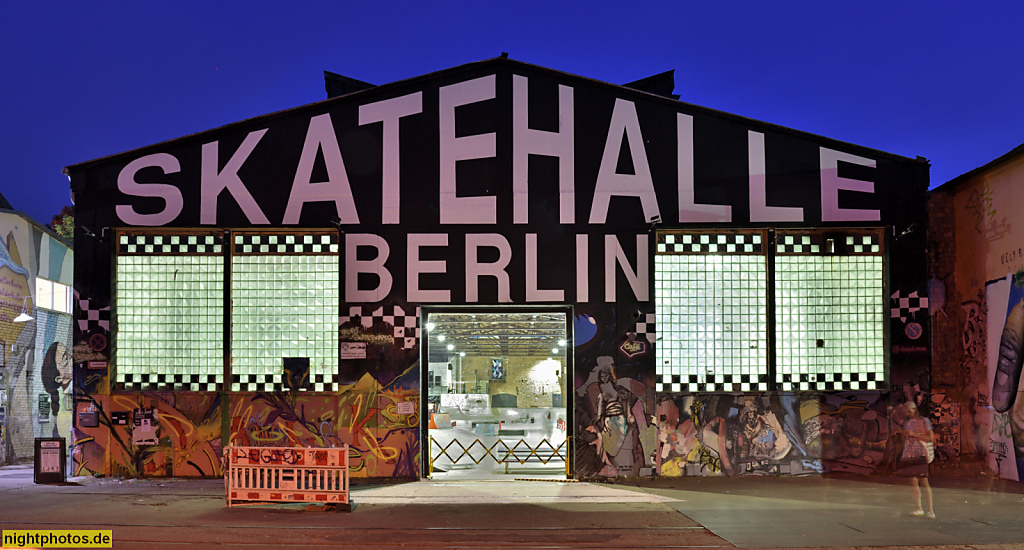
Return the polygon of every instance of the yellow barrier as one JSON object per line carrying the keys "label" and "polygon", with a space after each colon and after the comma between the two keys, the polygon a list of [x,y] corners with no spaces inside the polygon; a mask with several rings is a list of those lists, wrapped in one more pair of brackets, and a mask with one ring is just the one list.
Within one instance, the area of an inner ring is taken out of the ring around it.
{"label": "yellow barrier", "polygon": [[225,485],[227,506],[273,502],[349,503],[349,458],[348,445],[335,448],[247,447],[241,446],[229,446],[225,451]]}

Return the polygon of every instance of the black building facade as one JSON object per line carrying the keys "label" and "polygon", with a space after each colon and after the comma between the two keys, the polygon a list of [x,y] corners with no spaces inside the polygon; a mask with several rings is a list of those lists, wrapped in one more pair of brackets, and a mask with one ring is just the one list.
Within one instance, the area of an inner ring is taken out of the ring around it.
{"label": "black building facade", "polygon": [[80,471],[133,475],[216,476],[226,444],[323,446],[350,443],[355,477],[424,477],[449,471],[459,447],[485,449],[482,465],[519,441],[566,466],[561,476],[600,477],[884,472],[896,404],[913,399],[927,406],[930,353],[924,235],[928,164],[680,102],[674,99],[498,57],[352,93],[66,168],[76,200],[75,350],[77,402],[75,460]]}

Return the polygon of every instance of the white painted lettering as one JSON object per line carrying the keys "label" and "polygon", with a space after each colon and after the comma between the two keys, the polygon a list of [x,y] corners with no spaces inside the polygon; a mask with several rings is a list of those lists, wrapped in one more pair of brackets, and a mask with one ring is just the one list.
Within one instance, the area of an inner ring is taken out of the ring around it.
{"label": "white painted lettering", "polygon": [[881,219],[880,210],[854,209],[844,209],[839,207],[839,191],[843,190],[867,193],[874,193],[874,182],[842,178],[838,176],[838,165],[839,161],[875,168],[877,164],[874,160],[820,147],[820,169],[822,218],[822,222],[839,221],[877,221]]}
{"label": "white painted lettering", "polygon": [[401,117],[422,113],[422,91],[411,94],[360,106],[359,111],[359,125],[365,125],[383,121],[382,174],[382,224],[400,224],[400,157],[399,122]]}
{"label": "white painted lettering", "polygon": [[512,169],[513,191],[513,223],[520,224],[529,223],[529,190],[528,177],[529,155],[553,156],[559,159],[559,224],[575,224],[574,126],[574,105],[573,88],[562,85],[558,85],[558,132],[529,129],[528,78],[517,75],[513,75],[513,146]]}
{"label": "white painted lettering", "polygon": [[537,234],[526,234],[526,302],[560,302],[564,301],[564,291],[559,289],[538,289],[538,249]]}
{"label": "white painted lettering", "polygon": [[422,290],[419,286],[419,275],[426,273],[446,273],[446,260],[421,260],[420,255],[420,247],[448,246],[448,234],[408,234],[407,239],[407,271],[406,275],[407,287],[407,301],[411,303],[451,303],[451,290]]}
{"label": "white painted lettering", "polygon": [[[330,114],[323,114],[311,118],[290,194],[283,221],[287,225],[299,223],[302,207],[306,202],[334,202],[342,224],[358,224],[359,220],[347,174],[331,119]],[[316,183],[311,182],[314,165],[318,151],[322,151],[329,181]]]}
{"label": "white painted lettering", "polygon": [[748,130],[748,162],[749,182],[750,222],[803,222],[803,208],[797,207],[767,206],[765,141],[764,134]]}
{"label": "white painted lettering", "polygon": [[636,271],[632,269],[616,235],[605,235],[605,301],[609,303],[616,303],[616,264],[621,268],[637,300],[641,302],[649,301],[648,259],[649,255],[648,246],[648,235],[639,233],[636,237]]}
{"label": "white painted lettering", "polygon": [[[634,103],[621,99],[617,99],[614,106],[596,185],[589,223],[594,224],[606,223],[610,199],[614,196],[640,197],[645,221],[660,217],[654,185]],[[617,174],[616,170],[624,134],[632,159],[635,174]]]}
{"label": "white painted lettering", "polygon": [[[390,253],[389,243],[380,236],[371,234],[345,234],[345,302],[377,302],[383,300],[390,294],[393,283],[393,277],[385,266]],[[377,275],[379,279],[377,287],[371,290],[359,290],[358,277],[359,273],[372,273]],[[357,252],[360,247],[376,248],[377,253],[372,260],[359,260]]]}
{"label": "white painted lettering", "polygon": [[440,182],[439,215],[441,224],[496,224],[496,196],[459,197],[457,193],[456,165],[458,161],[494,157],[496,153],[496,134],[492,133],[456,137],[455,111],[456,107],[495,98],[495,75],[483,77],[439,88],[439,132]]}
{"label": "white painted lettering", "polygon": [[226,189],[233,197],[251,224],[269,224],[269,221],[238,175],[238,171],[267,131],[263,129],[249,133],[243,142],[225,165],[223,170],[219,170],[219,142],[216,141],[202,145],[201,177],[200,223],[204,225],[216,225],[218,196]]}
{"label": "white painted lettering", "polygon": [[[509,275],[506,270],[512,256],[511,247],[506,238],[500,234],[493,233],[489,234],[466,234],[466,303],[479,302],[479,278],[483,276],[493,276],[498,281],[498,303],[511,303]],[[499,252],[499,259],[493,263],[482,263],[479,259],[479,249],[485,247],[496,248]]]}
{"label": "white painted lettering", "polygon": [[576,264],[577,270],[576,283],[577,287],[576,294],[576,299],[578,303],[585,303],[589,301],[589,242],[587,234],[576,234]]}
{"label": "white painted lettering", "polygon": [[116,205],[115,210],[118,216],[125,224],[135,226],[160,226],[172,222],[183,210],[183,198],[180,190],[173,185],[149,182],[143,183],[136,180],[137,173],[142,169],[152,167],[160,168],[165,175],[180,172],[180,164],[177,158],[167,153],[157,153],[138,158],[127,165],[120,171],[117,181],[119,191],[127,195],[142,197],[155,197],[163,199],[165,203],[164,210],[151,214],[139,214],[132,205],[122,204]]}
{"label": "white painted lettering", "polygon": [[695,204],[694,182],[693,116],[677,113],[677,158],[679,222],[732,222],[731,205],[701,204]]}

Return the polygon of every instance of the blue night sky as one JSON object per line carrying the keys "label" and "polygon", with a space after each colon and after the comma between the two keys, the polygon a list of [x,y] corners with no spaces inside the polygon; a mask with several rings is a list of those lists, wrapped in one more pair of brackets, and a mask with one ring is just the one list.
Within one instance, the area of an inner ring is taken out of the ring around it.
{"label": "blue night sky", "polygon": [[1003,1],[803,2],[560,2],[524,0],[499,4],[479,1],[419,2],[192,2],[56,2],[42,1],[0,3],[0,105],[0,192],[18,209],[45,223],[71,200],[64,166],[191,134],[252,117],[325,99],[323,70],[382,84],[508,53],[510,58],[620,85],[674,68],[677,92],[683,101],[905,156],[929,158],[933,187],[988,162],[1024,142],[1024,3]]}

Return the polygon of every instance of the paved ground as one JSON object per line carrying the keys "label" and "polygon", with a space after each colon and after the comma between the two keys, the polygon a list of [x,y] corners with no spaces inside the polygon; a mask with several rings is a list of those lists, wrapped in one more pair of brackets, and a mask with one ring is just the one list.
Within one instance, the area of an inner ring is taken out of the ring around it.
{"label": "paved ground", "polygon": [[34,485],[31,466],[0,467],[0,529],[112,529],[116,548],[181,548],[187,545],[223,548],[334,546],[352,548],[835,548],[867,547],[1012,548],[1024,550],[1024,483],[934,480],[936,520],[911,517],[911,491],[904,481],[848,478],[700,478],[644,480],[633,484],[560,483],[548,481],[503,481],[417,482],[373,485],[353,482],[351,511],[326,513],[319,506],[277,505],[225,508],[223,484],[220,480],[134,480],[75,478],[67,485]]}

